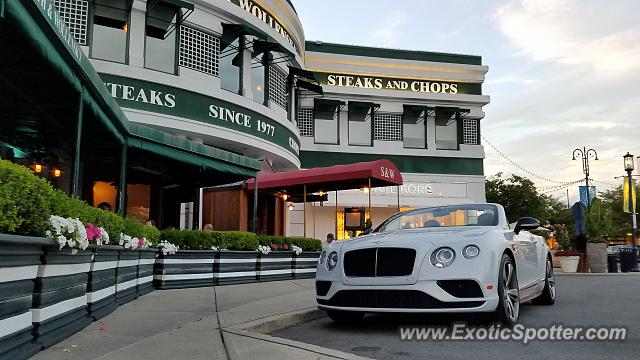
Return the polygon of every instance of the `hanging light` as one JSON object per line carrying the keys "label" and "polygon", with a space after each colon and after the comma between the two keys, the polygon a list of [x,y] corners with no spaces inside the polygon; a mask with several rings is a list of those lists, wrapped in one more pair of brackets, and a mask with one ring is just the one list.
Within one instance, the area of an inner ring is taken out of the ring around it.
{"label": "hanging light", "polygon": [[283,194],[282,197],[282,198],[285,202],[288,198],[288,195],[287,194]]}
{"label": "hanging light", "polygon": [[58,178],[59,177],[61,176],[61,170],[59,169],[54,169],[53,173],[54,177]]}
{"label": "hanging light", "polygon": [[35,164],[34,167],[34,171],[37,173],[41,173],[42,171],[42,165],[40,164]]}
{"label": "hanging light", "polygon": [[294,209],[295,208],[293,204],[289,204],[288,206],[288,210],[290,210],[290,211]]}

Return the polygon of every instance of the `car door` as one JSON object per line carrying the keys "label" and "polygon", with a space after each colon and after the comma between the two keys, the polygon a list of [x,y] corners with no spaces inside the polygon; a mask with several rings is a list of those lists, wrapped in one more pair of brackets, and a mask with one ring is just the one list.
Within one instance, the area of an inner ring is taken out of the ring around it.
{"label": "car door", "polygon": [[518,249],[517,262],[519,285],[522,288],[526,288],[532,285],[536,281],[539,276],[539,246],[540,246],[538,238],[526,231],[521,231],[519,234],[515,235],[514,240],[516,240]]}

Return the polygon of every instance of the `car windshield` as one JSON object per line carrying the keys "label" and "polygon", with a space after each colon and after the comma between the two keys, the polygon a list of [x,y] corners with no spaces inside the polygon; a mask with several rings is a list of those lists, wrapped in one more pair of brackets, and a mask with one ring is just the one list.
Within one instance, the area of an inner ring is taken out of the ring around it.
{"label": "car windshield", "polygon": [[497,207],[493,205],[483,204],[472,204],[470,205],[457,205],[417,209],[397,214],[389,218],[378,227],[375,232],[380,232],[404,229],[439,227],[468,226],[496,226],[498,223],[498,216]]}

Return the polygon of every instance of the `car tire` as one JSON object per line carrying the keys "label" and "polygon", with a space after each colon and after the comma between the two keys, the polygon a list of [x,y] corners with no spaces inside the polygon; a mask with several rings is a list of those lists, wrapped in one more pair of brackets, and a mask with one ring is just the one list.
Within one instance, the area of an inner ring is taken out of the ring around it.
{"label": "car tire", "polygon": [[553,271],[553,265],[551,259],[547,258],[546,264],[545,277],[545,285],[542,294],[532,300],[532,303],[538,305],[554,305],[556,297],[556,292],[555,279]]}
{"label": "car tire", "polygon": [[356,322],[361,321],[365,314],[364,312],[347,311],[339,310],[326,310],[327,314],[334,322],[343,324],[347,324]]}
{"label": "car tire", "polygon": [[518,320],[520,304],[519,289],[518,285],[516,268],[514,262],[507,254],[503,254],[500,264],[497,289],[498,289],[498,296],[499,300],[498,305],[494,313],[494,320],[509,326],[514,325]]}

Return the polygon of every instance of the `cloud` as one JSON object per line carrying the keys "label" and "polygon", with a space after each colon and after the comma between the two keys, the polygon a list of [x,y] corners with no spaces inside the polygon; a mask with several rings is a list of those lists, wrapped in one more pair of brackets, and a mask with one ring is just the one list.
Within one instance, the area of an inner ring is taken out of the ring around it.
{"label": "cloud", "polygon": [[389,14],[385,21],[381,22],[379,27],[370,35],[369,40],[379,44],[378,46],[390,47],[396,45],[399,40],[406,35],[406,30],[404,29],[407,23],[409,23],[406,11],[396,10]]}
{"label": "cloud", "polygon": [[[517,4],[511,3],[500,7],[495,14],[499,29],[521,53],[538,61],[555,61],[567,65],[586,66],[598,76],[609,77],[617,77],[640,67],[640,49],[637,45],[640,41],[640,22],[628,26],[624,23],[617,26],[614,17],[604,16],[609,13],[606,8],[610,5],[606,2],[599,3],[600,9],[596,4],[577,0],[524,0]],[[631,6],[627,11],[634,12]]]}

